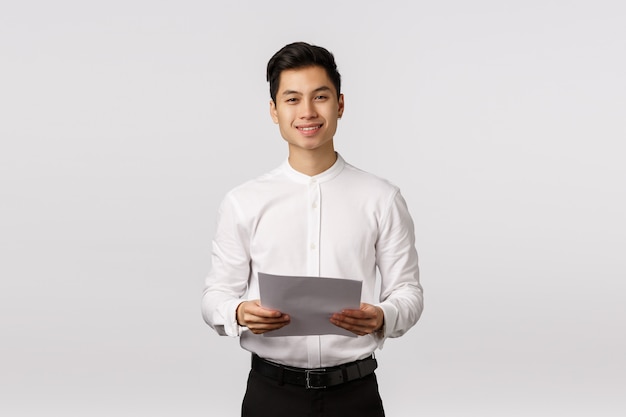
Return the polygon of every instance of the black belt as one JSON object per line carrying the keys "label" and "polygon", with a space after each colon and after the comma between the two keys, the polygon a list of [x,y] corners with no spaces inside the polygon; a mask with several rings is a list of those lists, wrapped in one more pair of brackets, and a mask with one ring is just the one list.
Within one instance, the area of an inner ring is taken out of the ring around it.
{"label": "black belt", "polygon": [[377,362],[375,358],[371,357],[337,366],[325,368],[304,369],[284,366],[264,359],[253,353],[252,358],[252,369],[258,372],[262,375],[279,382],[294,385],[302,386],[308,389],[318,389],[325,388],[341,384],[362,378],[373,373],[377,366]]}

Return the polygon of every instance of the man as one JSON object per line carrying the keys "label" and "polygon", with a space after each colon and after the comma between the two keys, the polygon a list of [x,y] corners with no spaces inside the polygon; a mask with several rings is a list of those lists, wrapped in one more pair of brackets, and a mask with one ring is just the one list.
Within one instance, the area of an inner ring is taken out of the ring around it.
{"label": "man", "polygon": [[[242,407],[242,416],[298,417],[303,416],[385,416],[374,371],[377,365],[372,353],[389,337],[401,336],[418,321],[423,307],[412,219],[398,188],[386,181],[349,165],[334,149],[333,138],[344,109],[344,99],[340,89],[340,76],[332,54],[324,48],[300,42],[284,46],[270,60],[266,70],[270,87],[270,114],[288,145],[288,160],[270,173],[236,187],[226,195],[220,207],[216,235],[213,242],[212,265],[203,296],[202,307],[204,320],[221,335],[239,336],[241,346],[252,353],[252,366]],[[330,319],[331,323],[358,336],[326,335],[267,337],[263,335],[289,325],[289,313],[264,308],[259,301],[258,272],[279,275],[348,278],[362,281],[362,307],[335,312]],[[375,292],[377,268],[381,276],[380,295]]]}

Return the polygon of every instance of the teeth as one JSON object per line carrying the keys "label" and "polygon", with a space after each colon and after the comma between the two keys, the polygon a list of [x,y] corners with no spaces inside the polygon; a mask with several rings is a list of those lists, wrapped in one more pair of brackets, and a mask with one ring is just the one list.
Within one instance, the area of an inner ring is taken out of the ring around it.
{"label": "teeth", "polygon": [[319,126],[314,126],[316,127],[306,127],[300,128],[301,130],[306,131],[310,131],[315,130],[319,128]]}

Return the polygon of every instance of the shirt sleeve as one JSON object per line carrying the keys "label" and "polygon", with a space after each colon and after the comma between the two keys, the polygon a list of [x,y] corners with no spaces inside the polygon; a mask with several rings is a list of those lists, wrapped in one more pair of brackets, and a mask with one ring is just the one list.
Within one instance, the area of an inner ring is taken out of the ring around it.
{"label": "shirt sleeve", "polygon": [[249,233],[242,218],[241,212],[232,196],[227,195],[218,209],[216,234],[212,243],[211,269],[206,279],[202,299],[202,314],[206,323],[220,335],[236,337],[240,335],[242,328],[237,324],[236,315],[236,309],[247,290],[250,271]]}
{"label": "shirt sleeve", "polygon": [[382,222],[376,246],[376,259],[381,278],[381,301],[378,305],[384,310],[384,334],[379,342],[382,346],[385,337],[399,337],[407,331],[418,321],[423,309],[423,291],[419,278],[418,257],[415,245],[414,225],[405,201],[400,192],[396,191],[389,208]]}

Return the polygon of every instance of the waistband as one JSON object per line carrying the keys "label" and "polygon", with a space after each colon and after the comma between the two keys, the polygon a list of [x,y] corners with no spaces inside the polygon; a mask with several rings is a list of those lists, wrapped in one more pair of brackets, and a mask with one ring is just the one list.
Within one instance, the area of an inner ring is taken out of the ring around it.
{"label": "waistband", "polygon": [[262,358],[255,354],[252,354],[252,369],[264,376],[279,382],[281,384],[285,383],[304,387],[307,389],[321,389],[342,384],[362,378],[373,373],[377,367],[377,361],[373,356],[360,360],[336,366],[324,368],[314,368],[310,369],[290,367],[275,363]]}

